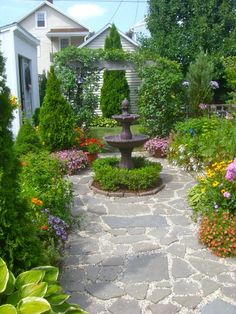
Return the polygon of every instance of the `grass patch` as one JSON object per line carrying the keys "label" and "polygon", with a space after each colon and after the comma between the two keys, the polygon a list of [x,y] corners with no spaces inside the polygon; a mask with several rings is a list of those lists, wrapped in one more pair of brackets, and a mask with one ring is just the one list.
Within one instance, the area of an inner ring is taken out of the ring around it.
{"label": "grass patch", "polygon": [[[93,137],[97,138],[104,143],[104,146],[103,151],[106,152],[114,152],[119,150],[117,149],[112,147],[107,144],[104,139],[105,136],[114,135],[120,134],[122,129],[121,125],[116,127],[111,127],[113,128],[105,127],[93,127],[90,129],[90,133],[91,137]],[[132,134],[141,134],[140,125],[134,124],[136,125],[131,125],[131,130]],[[136,150],[143,150],[143,147],[141,146]]]}

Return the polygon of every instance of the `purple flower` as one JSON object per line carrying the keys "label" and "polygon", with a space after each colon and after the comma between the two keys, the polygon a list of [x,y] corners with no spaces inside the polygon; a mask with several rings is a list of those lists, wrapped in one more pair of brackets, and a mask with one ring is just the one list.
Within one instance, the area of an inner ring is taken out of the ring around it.
{"label": "purple flower", "polygon": [[218,89],[219,87],[219,85],[217,81],[210,81],[210,86],[214,89]]}
{"label": "purple flower", "polygon": [[218,204],[214,202],[214,208],[217,209],[219,208]]}
{"label": "purple flower", "polygon": [[231,194],[230,193],[226,191],[226,192],[223,193],[223,196],[226,198],[230,198],[231,196]]}
{"label": "purple flower", "polygon": [[231,181],[230,182],[235,180],[236,178],[236,157],[233,162],[229,164],[227,168],[226,169],[226,173],[225,178],[227,181]]}
{"label": "purple flower", "polygon": [[65,150],[54,153],[53,156],[57,157],[63,164],[66,169],[66,172],[70,175],[78,173],[81,169],[83,169],[87,166],[88,162],[87,157],[82,150],[72,149],[70,150]]}

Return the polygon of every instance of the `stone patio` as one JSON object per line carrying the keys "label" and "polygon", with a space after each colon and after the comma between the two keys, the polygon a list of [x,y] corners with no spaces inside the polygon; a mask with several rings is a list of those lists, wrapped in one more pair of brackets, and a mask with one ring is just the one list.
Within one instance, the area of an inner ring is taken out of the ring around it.
{"label": "stone patio", "polygon": [[89,183],[92,175],[91,171],[87,171],[80,175],[69,177],[74,186],[74,207],[72,212],[74,216],[80,216],[82,220],[80,228],[72,232],[68,240],[61,281],[63,287],[71,296],[71,302],[78,303],[91,314],[105,313],[120,314],[172,314],[176,313],[185,314],[201,313],[206,314],[236,314],[236,260],[219,258],[211,254],[208,250],[198,243],[197,236],[198,227],[191,219],[192,212],[186,201],[187,190],[195,184],[194,180],[190,175],[174,166],[170,166],[165,160],[159,160],[163,165],[163,170],[161,176],[166,185],[165,189],[154,195],[141,197],[113,198],[93,193],[89,188]]}

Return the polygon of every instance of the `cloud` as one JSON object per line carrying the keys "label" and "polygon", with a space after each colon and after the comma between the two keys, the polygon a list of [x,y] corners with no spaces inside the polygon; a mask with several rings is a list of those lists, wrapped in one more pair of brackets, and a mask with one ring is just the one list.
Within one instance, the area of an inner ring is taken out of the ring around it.
{"label": "cloud", "polygon": [[68,8],[67,13],[72,17],[79,20],[85,20],[94,17],[98,17],[103,15],[106,13],[106,9],[105,8],[95,4],[76,4]]}

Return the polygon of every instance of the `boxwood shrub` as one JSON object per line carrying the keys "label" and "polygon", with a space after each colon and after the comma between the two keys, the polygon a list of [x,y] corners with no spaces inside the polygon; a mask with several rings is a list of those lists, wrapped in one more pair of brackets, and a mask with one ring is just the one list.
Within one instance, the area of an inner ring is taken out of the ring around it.
{"label": "boxwood shrub", "polygon": [[99,159],[94,162],[92,168],[95,173],[94,180],[95,183],[98,183],[103,190],[112,191],[116,191],[120,189],[125,189],[137,191],[142,190],[146,190],[152,188],[156,186],[159,178],[162,167],[160,163],[155,163],[148,161],[141,157],[137,157],[133,158],[134,168],[129,170],[118,167],[119,162],[118,158],[113,157],[109,158]]}

